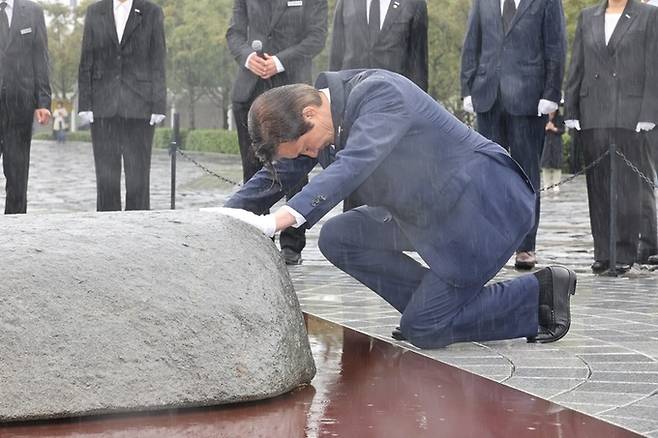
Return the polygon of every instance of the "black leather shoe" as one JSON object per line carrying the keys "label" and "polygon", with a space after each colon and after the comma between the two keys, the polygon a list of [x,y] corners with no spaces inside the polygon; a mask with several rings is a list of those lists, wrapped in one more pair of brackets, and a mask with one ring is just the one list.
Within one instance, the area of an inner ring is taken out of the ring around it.
{"label": "black leather shoe", "polygon": [[597,274],[601,274],[602,273],[608,269],[609,262],[605,261],[600,261],[597,260],[591,265],[591,269],[593,273]]}
{"label": "black leather shoe", "polygon": [[402,334],[399,326],[397,327],[395,327],[391,334],[392,338],[399,341],[405,341],[406,339],[403,334]]}
{"label": "black leather shoe", "polygon": [[647,258],[647,263],[651,265],[658,265],[658,254],[654,255],[652,255]]}
{"label": "black leather shoe", "polygon": [[620,275],[625,273],[629,271],[632,267],[632,265],[630,264],[626,264],[618,263],[616,264],[616,268],[615,270],[617,275]]}
{"label": "black leather shoe", "polygon": [[287,266],[288,265],[300,265],[302,262],[301,254],[289,248],[285,247],[281,249],[281,254]]}
{"label": "black leather shoe", "polygon": [[539,327],[537,335],[528,337],[528,342],[548,343],[557,341],[566,335],[570,327],[570,296],[575,294],[576,282],[576,273],[562,266],[550,266],[534,273],[540,284],[539,297]]}

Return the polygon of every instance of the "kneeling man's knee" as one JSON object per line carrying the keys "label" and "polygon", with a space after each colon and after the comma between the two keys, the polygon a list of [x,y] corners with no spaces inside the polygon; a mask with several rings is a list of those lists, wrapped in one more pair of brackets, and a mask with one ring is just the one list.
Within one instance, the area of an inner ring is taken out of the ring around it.
{"label": "kneeling man's knee", "polygon": [[340,254],[341,250],[341,229],[340,216],[333,217],[324,223],[320,231],[318,241],[318,246],[322,254],[330,261],[335,261]]}

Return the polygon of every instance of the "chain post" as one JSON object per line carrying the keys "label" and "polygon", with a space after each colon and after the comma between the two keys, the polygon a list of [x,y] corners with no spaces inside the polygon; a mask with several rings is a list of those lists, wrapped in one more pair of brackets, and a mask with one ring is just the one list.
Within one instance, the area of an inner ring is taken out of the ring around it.
{"label": "chain post", "polygon": [[172,139],[170,143],[169,151],[171,163],[171,182],[170,191],[171,195],[170,204],[170,209],[175,210],[176,184],[176,162],[178,147],[180,143],[180,120],[179,113],[173,113],[173,126]]}

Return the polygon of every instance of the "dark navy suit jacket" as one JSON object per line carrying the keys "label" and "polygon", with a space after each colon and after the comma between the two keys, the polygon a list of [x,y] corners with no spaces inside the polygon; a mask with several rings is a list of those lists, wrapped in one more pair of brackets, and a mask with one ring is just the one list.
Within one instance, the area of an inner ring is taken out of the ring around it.
{"label": "dark navy suit jacket", "polygon": [[353,191],[367,206],[361,208],[378,220],[395,220],[423,259],[440,277],[455,284],[476,284],[490,279],[512,253],[534,222],[535,194],[523,171],[502,147],[488,140],[461,122],[409,80],[398,74],[382,70],[351,70],[321,74],[315,84],[318,89],[329,88],[333,123],[336,130],[335,148],[326,148],[317,160],[305,157],[275,163],[281,185],[273,183],[270,173],[263,168],[227,202],[226,207],[263,211],[278,200],[319,162],[325,169],[311,180],[302,190],[288,201],[288,205],[306,218],[308,226],[312,226]]}
{"label": "dark navy suit jacket", "polygon": [[512,115],[536,115],[539,100],[543,98],[555,102],[560,102],[566,50],[565,20],[561,0],[521,0],[508,32],[503,32],[500,0],[474,0],[469,17],[462,53],[461,78],[462,97],[471,96],[475,111],[479,113],[490,111],[499,93],[505,108]]}

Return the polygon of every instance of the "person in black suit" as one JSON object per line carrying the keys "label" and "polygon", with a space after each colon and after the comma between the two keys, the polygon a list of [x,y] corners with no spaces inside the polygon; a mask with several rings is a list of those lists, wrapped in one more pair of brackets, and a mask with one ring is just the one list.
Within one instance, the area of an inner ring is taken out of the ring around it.
{"label": "person in black suit", "polygon": [[[563,77],[566,52],[566,36],[564,15],[561,0],[473,0],[462,53],[461,72],[462,94],[465,112],[477,112],[477,129],[481,134],[506,148],[527,174],[535,189],[539,190],[540,178],[539,165],[542,152],[546,114],[556,110],[561,97],[561,84]],[[536,265],[535,245],[540,212],[540,197],[537,196],[535,224],[517,250],[515,266],[520,269],[530,269]]]}
{"label": "person in black suit", "polygon": [[125,210],[147,210],[151,207],[149,194],[151,150],[155,125],[163,120],[166,109],[165,57],[166,53],[163,15],[162,8],[147,0],[102,0],[89,6],[86,13],[79,71],[79,104],[80,116],[90,122],[97,181],[97,211],[112,211],[121,210],[120,184],[122,158],[124,163],[126,193]]}
{"label": "person in black suit", "polygon": [[49,82],[49,63],[45,22],[42,7],[29,0],[0,0],[0,153],[3,159],[3,167],[6,183],[5,214],[26,213],[27,201],[27,192],[32,124],[35,117],[38,123],[47,124],[50,118],[51,92]]}
{"label": "person in black suit", "polygon": [[[609,0],[581,11],[577,25],[565,96],[565,124],[582,132],[586,164],[591,162],[607,151],[612,141],[631,162],[639,165],[647,154],[643,131],[651,131],[658,122],[658,71],[655,67],[658,56],[658,10],[635,0]],[[616,244],[617,266],[609,267],[609,156],[586,173],[591,225],[594,242],[594,263],[591,269],[596,273],[611,269],[621,272],[627,271],[636,260],[641,216],[640,177],[617,156],[618,185]]]}
{"label": "person in black suit", "polygon": [[334,17],[332,39],[329,60],[329,70],[335,71],[351,69],[378,68],[396,72],[410,79],[424,91],[428,89],[427,5],[425,0],[337,0]]}
{"label": "person in black suit", "polygon": [[[230,24],[226,34],[228,46],[239,67],[231,95],[233,112],[237,130],[243,169],[243,182],[248,181],[262,166],[252,150],[247,125],[247,114],[254,99],[270,88],[296,83],[311,83],[312,58],[324,48],[327,31],[327,0],[235,0]],[[280,241],[282,254],[287,264],[301,264],[301,252],[305,245],[305,229],[288,228],[281,234]],[[291,197],[308,181],[304,179],[286,195]],[[262,54],[256,52],[254,41],[260,42]],[[253,213],[262,214],[268,212],[252,209]],[[250,208],[241,205],[236,208]]]}

